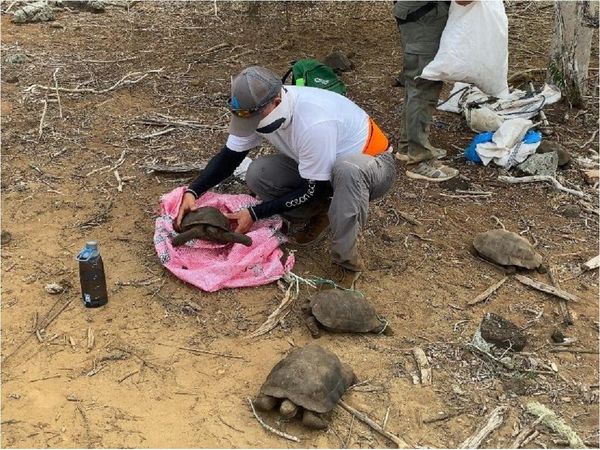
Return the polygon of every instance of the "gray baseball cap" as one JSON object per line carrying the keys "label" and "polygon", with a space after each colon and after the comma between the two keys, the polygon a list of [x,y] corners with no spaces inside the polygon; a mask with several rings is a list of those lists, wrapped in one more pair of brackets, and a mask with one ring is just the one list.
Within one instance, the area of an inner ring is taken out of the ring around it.
{"label": "gray baseball cap", "polygon": [[256,129],[260,120],[260,110],[269,103],[280,93],[282,86],[282,81],[277,75],[268,69],[258,66],[252,66],[245,69],[232,80],[231,87],[231,97],[229,101],[229,107],[232,112],[232,117],[229,128],[229,132],[233,135],[243,137],[251,135]]}

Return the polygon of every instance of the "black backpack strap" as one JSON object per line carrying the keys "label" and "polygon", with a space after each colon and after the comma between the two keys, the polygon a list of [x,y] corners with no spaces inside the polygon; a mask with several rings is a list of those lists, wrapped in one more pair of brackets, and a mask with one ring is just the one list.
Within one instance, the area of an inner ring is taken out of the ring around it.
{"label": "black backpack strap", "polygon": [[290,67],[289,69],[282,78],[282,84],[285,84],[286,81],[289,76],[292,72],[293,71],[293,67]]}
{"label": "black backpack strap", "polygon": [[432,10],[437,6],[437,2],[432,1],[428,2],[416,10],[408,14],[405,19],[396,18],[397,24],[404,24],[417,21],[418,20]]}

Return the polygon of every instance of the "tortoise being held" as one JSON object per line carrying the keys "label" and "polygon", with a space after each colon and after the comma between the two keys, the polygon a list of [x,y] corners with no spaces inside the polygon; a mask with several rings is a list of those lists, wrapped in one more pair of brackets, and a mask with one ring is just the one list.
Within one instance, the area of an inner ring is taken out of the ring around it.
{"label": "tortoise being held", "polygon": [[536,252],[532,245],[524,238],[515,233],[504,230],[497,229],[478,234],[474,240],[473,245],[477,252],[483,257],[495,263],[505,266],[515,266],[528,269],[535,269],[540,268],[542,261],[542,256]]}
{"label": "tortoise being held", "polygon": [[356,292],[345,290],[334,290],[330,289],[314,295],[302,308],[304,320],[314,338],[320,336],[318,324],[327,330],[336,332],[381,333],[388,335],[393,335],[391,327],[377,315],[373,307],[363,296]]}
{"label": "tortoise being held", "polygon": [[279,413],[286,418],[294,417],[302,408],[302,423],[309,428],[320,429],[326,429],[329,423],[319,415],[333,410],[345,391],[356,382],[356,377],[351,367],[341,362],[335,354],[315,344],[310,344],[304,347],[294,349],[282,360],[274,366],[261,388],[255,402],[256,407],[264,411],[273,410],[279,403]]}
{"label": "tortoise being held", "polygon": [[173,246],[180,246],[192,239],[197,239],[206,240],[219,243],[228,243],[233,242],[242,244],[248,246],[252,246],[252,239],[246,235],[230,231],[229,224],[229,219],[220,211],[216,208],[212,207],[202,207],[189,212],[182,218],[181,227],[182,232],[175,236],[172,240]]}

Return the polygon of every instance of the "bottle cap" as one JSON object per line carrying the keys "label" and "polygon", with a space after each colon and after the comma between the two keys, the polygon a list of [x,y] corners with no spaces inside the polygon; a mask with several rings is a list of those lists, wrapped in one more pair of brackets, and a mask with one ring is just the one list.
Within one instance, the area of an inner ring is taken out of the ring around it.
{"label": "bottle cap", "polygon": [[90,241],[86,243],[86,249],[95,250],[97,249],[97,242],[95,241]]}

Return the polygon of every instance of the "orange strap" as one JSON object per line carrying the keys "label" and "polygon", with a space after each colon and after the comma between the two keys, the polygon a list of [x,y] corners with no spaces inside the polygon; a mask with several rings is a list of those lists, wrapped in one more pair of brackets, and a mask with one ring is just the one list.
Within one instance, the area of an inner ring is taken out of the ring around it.
{"label": "orange strap", "polygon": [[376,156],[384,152],[388,149],[389,143],[387,138],[380,129],[373,119],[369,117],[369,132],[366,144],[362,151],[362,153],[372,156]]}

